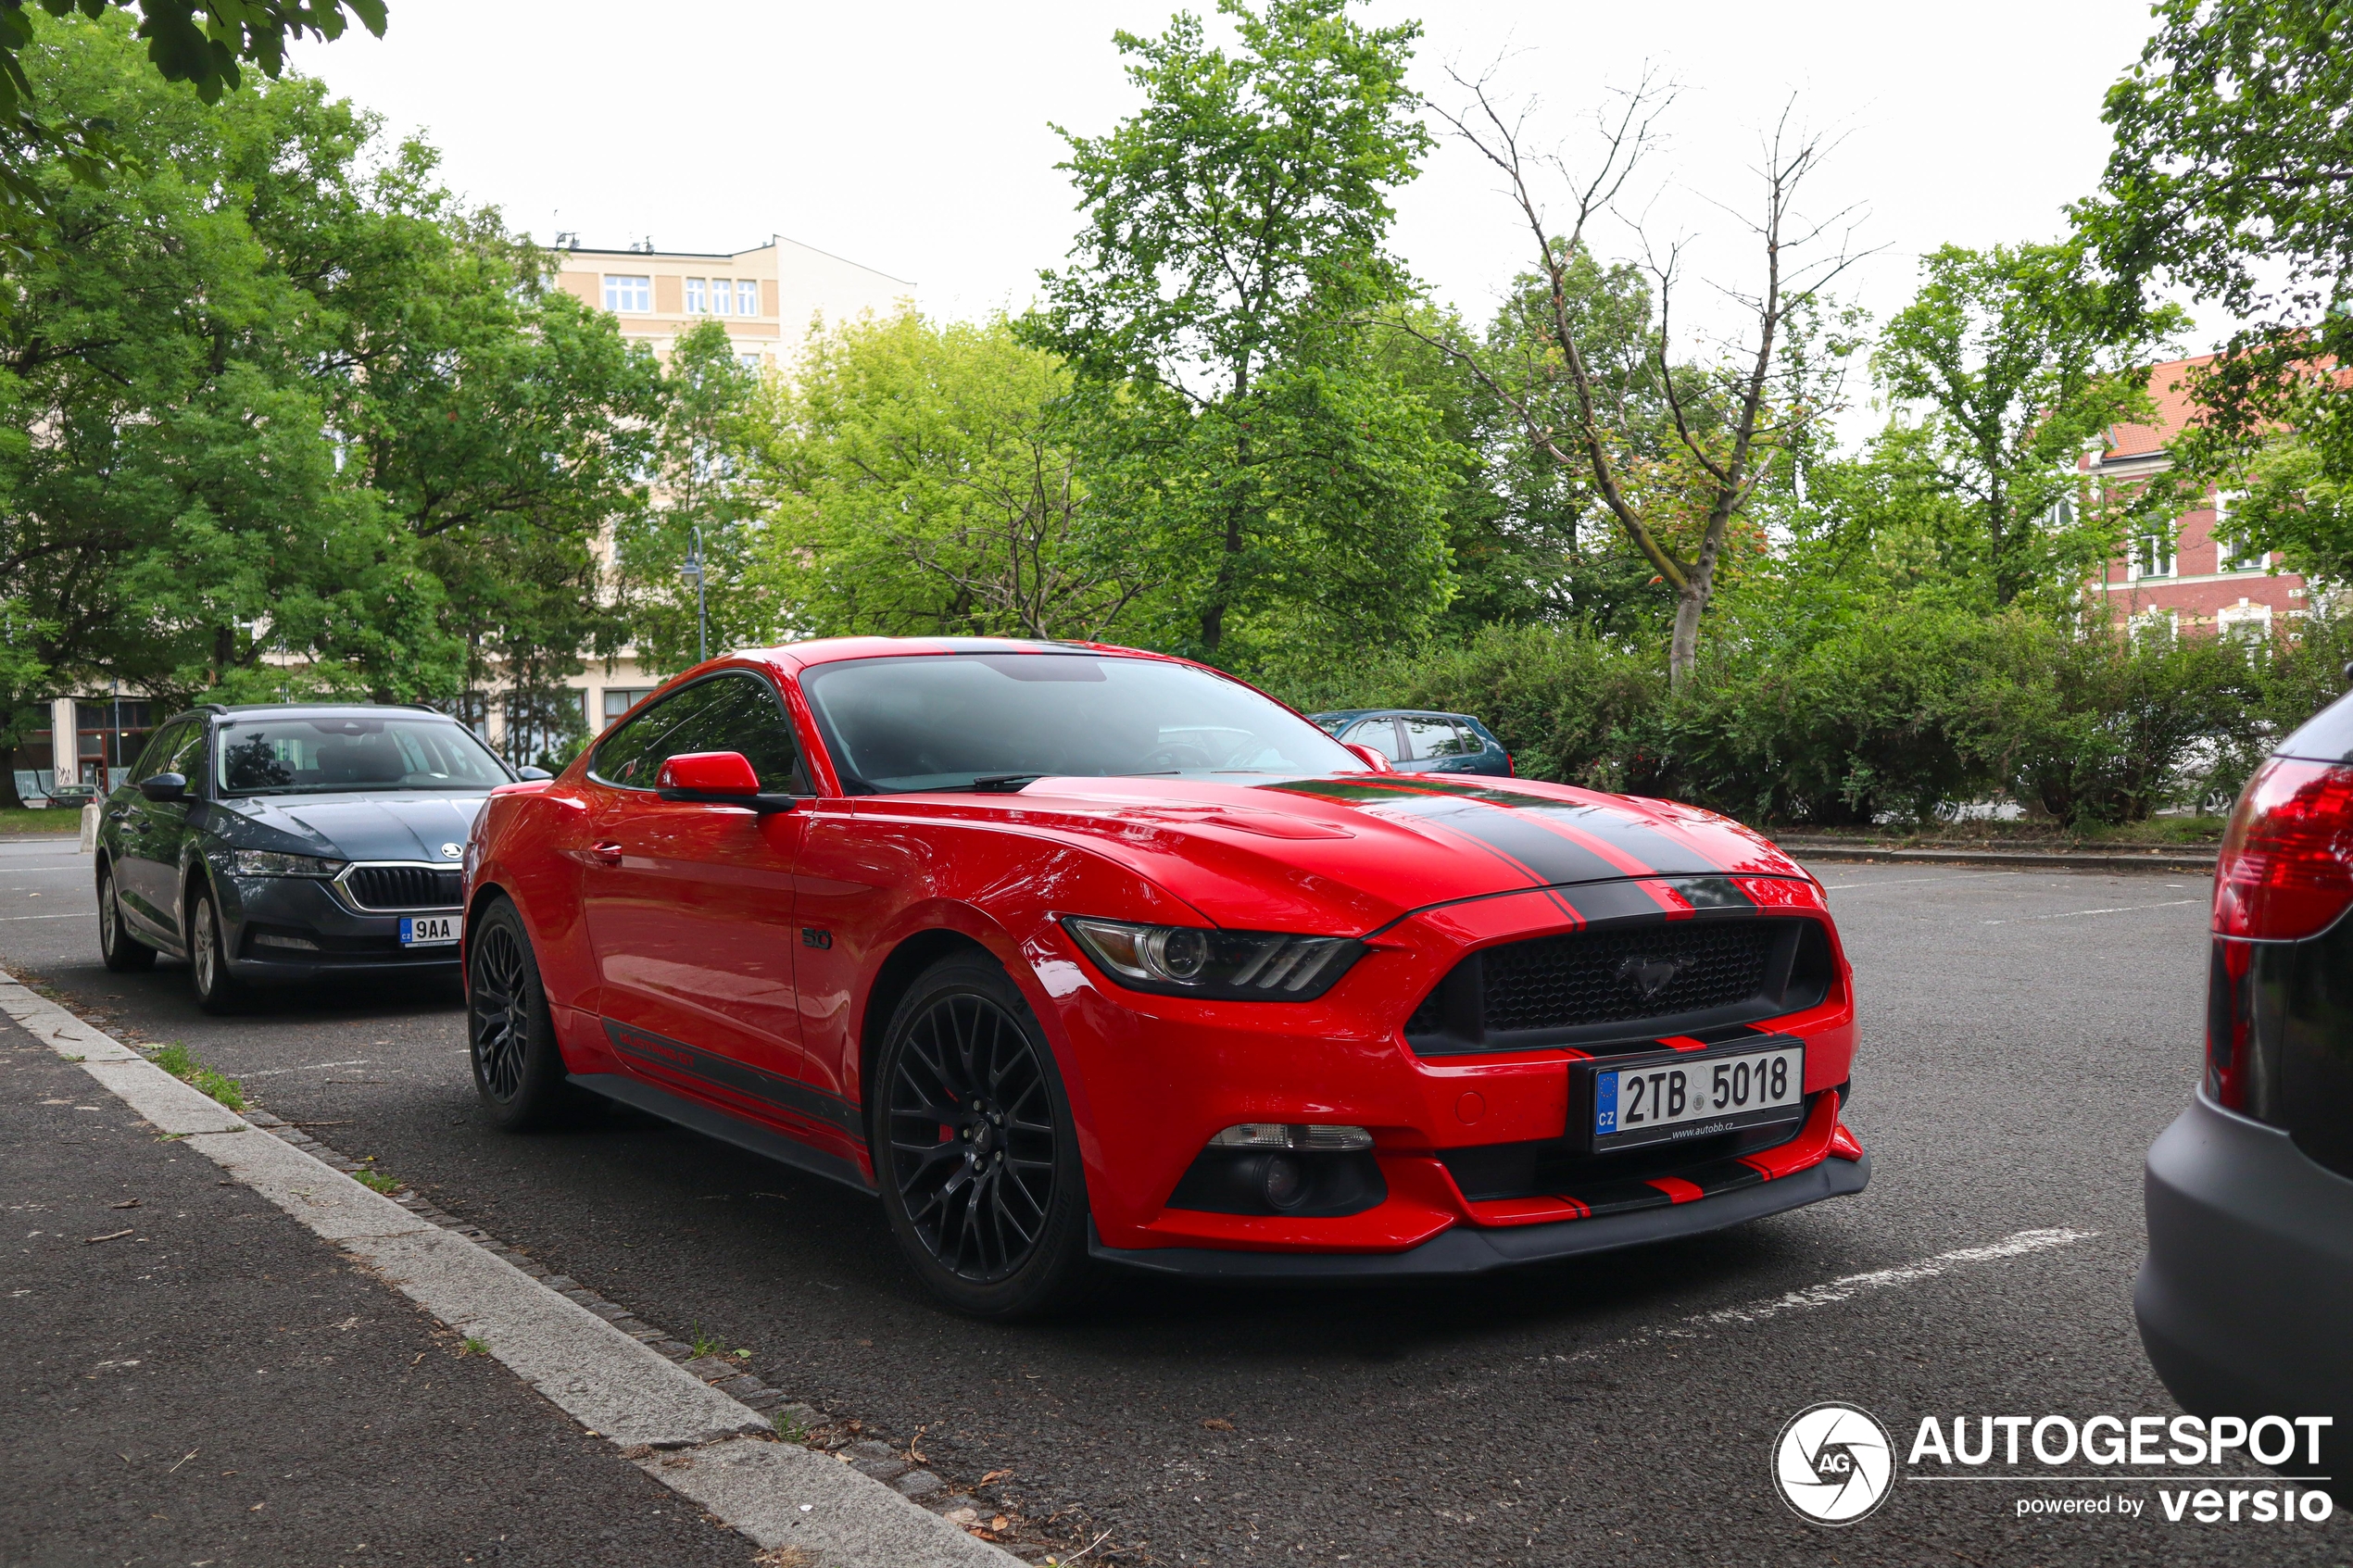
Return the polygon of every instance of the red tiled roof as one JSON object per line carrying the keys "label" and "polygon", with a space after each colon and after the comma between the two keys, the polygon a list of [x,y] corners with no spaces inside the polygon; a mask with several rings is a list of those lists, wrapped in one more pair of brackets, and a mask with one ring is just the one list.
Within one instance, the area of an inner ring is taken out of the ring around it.
{"label": "red tiled roof", "polygon": [[2195,408],[2189,391],[2189,372],[2210,362],[2216,356],[2208,355],[2161,363],[2152,367],[2147,389],[2158,410],[2158,419],[2155,424],[2120,424],[2109,428],[2110,444],[2101,458],[2105,461],[2148,455],[2164,449],[2173,434],[2188,423]]}

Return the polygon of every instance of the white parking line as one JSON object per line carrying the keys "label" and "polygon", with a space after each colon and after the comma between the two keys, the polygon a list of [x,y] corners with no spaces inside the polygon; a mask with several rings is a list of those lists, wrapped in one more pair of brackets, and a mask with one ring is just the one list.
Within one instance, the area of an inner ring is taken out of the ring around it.
{"label": "white parking line", "polygon": [[2008,923],[2020,923],[2057,919],[2120,912],[2129,912],[2203,903],[2204,899],[2191,898],[2147,905],[2104,908],[2002,920],[1982,921],[1982,924],[1994,925]]}
{"label": "white parking line", "polygon": [[97,911],[94,909],[52,915],[0,917],[0,921],[33,921],[75,918],[95,918]]}
{"label": "white parking line", "polygon": [[297,1072],[311,1071],[367,1064],[370,1059],[352,1059],[354,1060],[277,1069],[241,1073],[234,1075],[242,1080],[278,1075]]}
{"label": "white parking line", "polygon": [[2101,1233],[2069,1226],[2023,1230],[1991,1243],[1955,1249],[1905,1264],[1848,1275],[1771,1298],[1689,1316],[1679,1323],[1568,1355],[1541,1358],[1564,1361],[1592,1361],[1608,1353],[1665,1339],[1698,1338],[1712,1330],[1763,1322],[1793,1311],[1807,1311],[1836,1304],[1862,1295],[1914,1284],[1972,1264],[2000,1261],[2090,1240]]}

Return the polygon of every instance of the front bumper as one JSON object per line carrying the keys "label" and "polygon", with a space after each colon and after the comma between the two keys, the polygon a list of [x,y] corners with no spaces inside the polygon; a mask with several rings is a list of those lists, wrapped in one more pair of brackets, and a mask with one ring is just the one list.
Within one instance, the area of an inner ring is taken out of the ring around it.
{"label": "front bumper", "polygon": [[[2134,1306],[2145,1348],[2161,1380],[2187,1411],[2203,1415],[2333,1415],[2335,1425],[2323,1431],[2322,1473],[2337,1473],[2353,1453],[2353,1350],[2344,1322],[2344,1304],[2353,1298],[2353,1184],[2304,1156],[2284,1132],[2222,1110],[2200,1095],[2155,1142],[2147,1158],[2145,1187],[2149,1251],[2135,1281]],[[2330,1488],[2345,1498],[2353,1482],[2347,1478]]]}
{"label": "front bumper", "polygon": [[[404,949],[399,943],[400,913],[360,912],[341,902],[321,879],[303,877],[231,877],[215,880],[221,892],[230,972],[240,980],[259,984],[291,983],[325,978],[455,970],[460,960],[459,944]],[[264,941],[269,936],[292,937],[318,944],[316,952],[289,947]]]}
{"label": "front bumper", "polygon": [[1364,1254],[1251,1252],[1177,1248],[1121,1250],[1104,1246],[1089,1225],[1089,1252],[1100,1261],[1153,1273],[1207,1280],[1331,1284],[1452,1278],[1594,1254],[1707,1233],[1831,1198],[1862,1191],[1869,1179],[1870,1159],[1858,1150],[1854,1160],[1834,1156],[1786,1176],[1696,1200],[1572,1221],[1504,1228],[1458,1226],[1403,1252]]}

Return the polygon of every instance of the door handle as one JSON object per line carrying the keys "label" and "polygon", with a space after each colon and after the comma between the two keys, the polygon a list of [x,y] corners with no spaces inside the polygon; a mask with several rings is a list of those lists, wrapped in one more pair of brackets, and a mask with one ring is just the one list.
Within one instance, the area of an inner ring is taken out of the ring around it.
{"label": "door handle", "polygon": [[589,854],[594,860],[600,864],[608,866],[619,866],[623,858],[623,850],[620,843],[608,841],[596,844],[590,847]]}

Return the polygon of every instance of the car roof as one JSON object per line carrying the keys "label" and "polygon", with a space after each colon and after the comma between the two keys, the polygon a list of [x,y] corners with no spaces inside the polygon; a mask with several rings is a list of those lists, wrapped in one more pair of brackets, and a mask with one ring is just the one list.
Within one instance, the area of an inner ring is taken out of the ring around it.
{"label": "car roof", "polygon": [[1194,661],[1128,646],[1088,642],[988,637],[909,637],[855,636],[806,641],[743,651],[735,656],[796,670],[826,663],[874,658],[971,654],[1056,655],[1099,654],[1189,665]]}
{"label": "car roof", "polygon": [[207,705],[172,717],[177,718],[203,715],[231,721],[263,715],[283,718],[333,717],[338,718],[371,717],[389,714],[457,722],[452,716],[422,705],[350,703],[341,704],[281,704]]}

